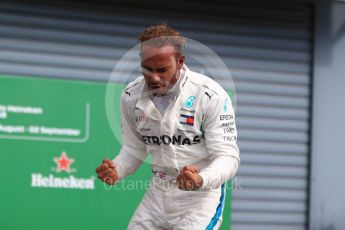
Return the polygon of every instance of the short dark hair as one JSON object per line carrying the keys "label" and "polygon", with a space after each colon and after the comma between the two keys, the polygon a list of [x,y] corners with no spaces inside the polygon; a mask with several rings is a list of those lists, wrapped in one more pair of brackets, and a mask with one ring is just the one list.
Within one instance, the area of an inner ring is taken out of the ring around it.
{"label": "short dark hair", "polygon": [[176,30],[170,27],[167,24],[163,23],[162,24],[154,25],[146,28],[143,32],[138,38],[139,41],[143,44],[143,43],[158,46],[163,46],[169,44],[173,45],[178,53],[182,53],[182,48],[185,46],[186,42],[186,38],[182,37],[179,31]]}

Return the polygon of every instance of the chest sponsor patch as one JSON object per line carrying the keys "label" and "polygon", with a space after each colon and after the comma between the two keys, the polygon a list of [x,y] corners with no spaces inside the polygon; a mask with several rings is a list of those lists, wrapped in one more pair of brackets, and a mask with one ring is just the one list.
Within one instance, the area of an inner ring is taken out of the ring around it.
{"label": "chest sponsor patch", "polygon": [[144,116],[136,116],[135,119],[136,122],[148,122],[148,118]]}
{"label": "chest sponsor patch", "polygon": [[196,98],[195,96],[189,96],[187,100],[186,100],[184,104],[186,108],[191,108],[193,105]]}
{"label": "chest sponsor patch", "polygon": [[155,136],[143,135],[141,136],[146,145],[152,145],[154,144],[159,145],[163,144],[164,145],[171,145],[169,144],[176,145],[192,145],[201,143],[201,140],[199,135],[195,135],[195,136],[190,138],[180,135],[167,136],[169,135]]}
{"label": "chest sponsor patch", "polygon": [[145,132],[151,131],[151,129],[149,128],[141,128],[138,130]]}
{"label": "chest sponsor patch", "polygon": [[188,109],[184,108],[180,108],[181,110],[182,111],[188,113],[194,114],[195,112],[195,110]]}
{"label": "chest sponsor patch", "polygon": [[180,124],[191,126],[194,126],[194,116],[192,115],[180,114]]}

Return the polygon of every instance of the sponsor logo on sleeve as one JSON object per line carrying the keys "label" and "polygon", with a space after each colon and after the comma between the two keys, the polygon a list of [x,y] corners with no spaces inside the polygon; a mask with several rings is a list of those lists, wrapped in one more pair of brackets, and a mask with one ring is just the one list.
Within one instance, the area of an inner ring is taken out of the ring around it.
{"label": "sponsor logo on sleeve", "polygon": [[222,126],[223,127],[227,127],[235,125],[234,124],[234,122],[224,122],[226,123],[222,123],[221,127]]}
{"label": "sponsor logo on sleeve", "polygon": [[225,134],[229,133],[234,134],[235,133],[235,129],[234,128],[226,127],[228,128],[223,128],[223,130]]}
{"label": "sponsor logo on sleeve", "polygon": [[224,141],[233,142],[233,141],[237,141],[237,137],[235,136],[223,136]]}
{"label": "sponsor logo on sleeve", "polygon": [[229,114],[225,115],[220,115],[220,119],[221,121],[226,120],[227,121],[235,119],[234,118],[234,116]]}

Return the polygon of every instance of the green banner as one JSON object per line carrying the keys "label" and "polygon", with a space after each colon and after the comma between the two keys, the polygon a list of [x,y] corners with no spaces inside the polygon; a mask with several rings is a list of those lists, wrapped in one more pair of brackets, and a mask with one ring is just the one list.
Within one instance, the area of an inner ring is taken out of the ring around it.
{"label": "green banner", "polygon": [[[79,229],[90,230],[103,228],[124,230],[143,196],[151,176],[150,164],[146,163],[133,175],[120,182],[115,186],[107,186],[98,180],[95,169],[104,158],[112,159],[119,151],[121,146],[111,129],[106,115],[105,98],[107,83],[92,82],[2,75],[0,79],[0,171],[1,190],[0,203],[0,229],[9,230],[20,229],[33,230],[48,229],[52,230],[69,229]],[[230,229],[230,189],[228,189],[226,206],[224,211],[222,229]],[[120,116],[119,107],[113,118],[119,122]],[[119,84],[113,84],[120,89],[125,86]],[[119,128],[117,135],[122,132]]]}

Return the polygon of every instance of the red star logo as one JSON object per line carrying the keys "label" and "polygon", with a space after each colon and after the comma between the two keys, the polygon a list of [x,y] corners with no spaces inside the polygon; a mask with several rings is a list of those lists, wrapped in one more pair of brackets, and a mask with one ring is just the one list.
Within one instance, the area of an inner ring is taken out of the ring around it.
{"label": "red star logo", "polygon": [[59,158],[55,157],[54,160],[57,164],[57,172],[65,171],[69,173],[70,173],[70,166],[74,161],[74,159],[70,158],[68,158],[65,152],[62,152],[60,157]]}

